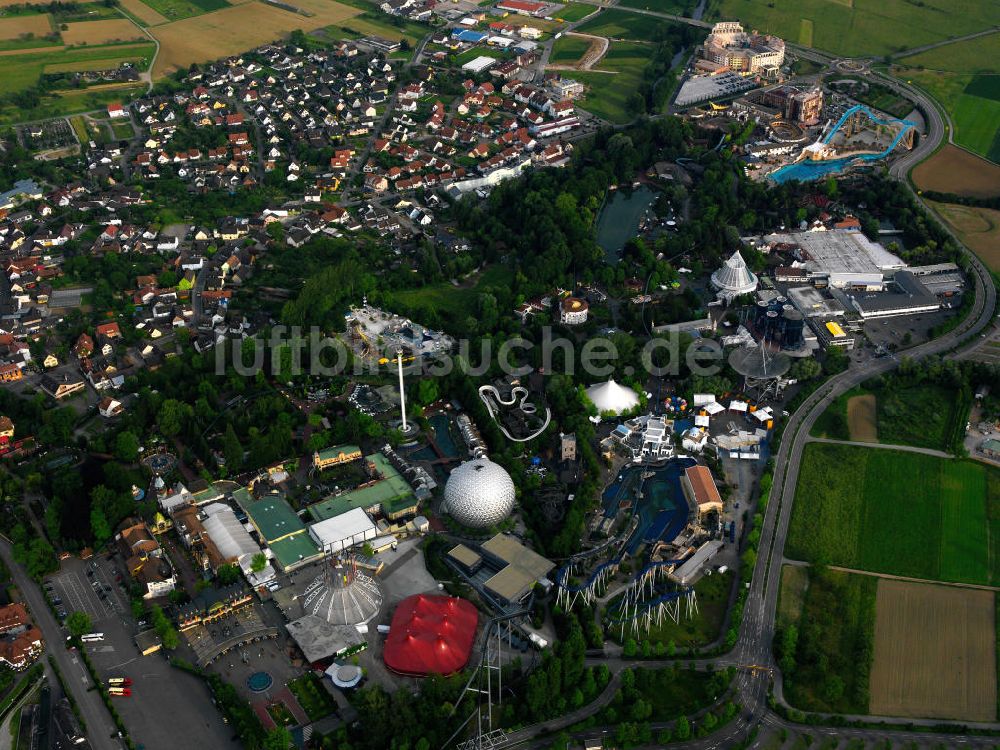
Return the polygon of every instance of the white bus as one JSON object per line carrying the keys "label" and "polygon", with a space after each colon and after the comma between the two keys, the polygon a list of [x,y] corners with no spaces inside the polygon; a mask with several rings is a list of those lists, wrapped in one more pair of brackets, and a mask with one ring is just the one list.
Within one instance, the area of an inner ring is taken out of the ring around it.
{"label": "white bus", "polygon": [[104,638],[103,632],[93,632],[81,636],[81,641],[86,642],[102,641]]}

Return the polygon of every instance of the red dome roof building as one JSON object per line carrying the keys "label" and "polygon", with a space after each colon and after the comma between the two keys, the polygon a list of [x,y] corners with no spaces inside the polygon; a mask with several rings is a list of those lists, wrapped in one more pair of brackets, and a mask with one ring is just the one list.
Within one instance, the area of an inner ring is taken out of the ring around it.
{"label": "red dome roof building", "polygon": [[425,676],[431,674],[450,675],[462,670],[468,662],[476,634],[479,613],[469,601],[455,597],[422,594],[409,597],[401,602],[394,613],[389,634],[383,650],[383,660],[390,671],[409,676]]}

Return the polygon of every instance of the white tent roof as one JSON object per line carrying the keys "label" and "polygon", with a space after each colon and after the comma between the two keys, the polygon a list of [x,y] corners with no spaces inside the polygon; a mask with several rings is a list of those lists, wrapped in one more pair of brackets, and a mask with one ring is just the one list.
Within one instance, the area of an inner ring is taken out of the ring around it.
{"label": "white tent roof", "polygon": [[247,554],[254,555],[260,552],[261,548],[251,537],[236,517],[234,511],[228,505],[221,503],[211,503],[201,508],[207,516],[203,523],[204,528],[225,559],[239,558]]}
{"label": "white tent roof", "polygon": [[703,427],[708,427],[710,422],[709,416],[697,416],[696,414],[694,421],[696,426]]}
{"label": "white tent roof", "polygon": [[711,417],[723,411],[725,411],[725,407],[719,403],[714,401],[704,405],[703,408]]}
{"label": "white tent roof", "polygon": [[748,402],[734,400],[730,402],[729,407],[730,410],[741,412],[746,412],[748,409]]}
{"label": "white tent roof", "polygon": [[639,402],[638,395],[631,389],[620,385],[613,380],[593,385],[586,390],[586,395],[601,413],[608,412],[619,414],[626,412],[638,406]]}

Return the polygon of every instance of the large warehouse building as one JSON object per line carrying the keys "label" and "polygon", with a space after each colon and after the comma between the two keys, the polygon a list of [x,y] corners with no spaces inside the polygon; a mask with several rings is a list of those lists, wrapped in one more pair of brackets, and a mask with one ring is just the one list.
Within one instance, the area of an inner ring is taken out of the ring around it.
{"label": "large warehouse building", "polygon": [[884,288],[886,276],[906,267],[904,261],[881,245],[868,239],[860,230],[811,231],[769,234],[762,238],[765,247],[770,248],[781,246],[785,249],[791,247],[803,265],[813,283],[826,284],[834,288],[863,289],[867,291],[880,291]]}

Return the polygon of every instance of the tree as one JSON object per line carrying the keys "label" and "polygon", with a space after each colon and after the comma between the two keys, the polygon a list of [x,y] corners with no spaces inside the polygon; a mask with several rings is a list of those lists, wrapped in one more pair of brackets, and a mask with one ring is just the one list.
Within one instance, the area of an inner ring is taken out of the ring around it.
{"label": "tree", "polygon": [[681,716],[677,721],[675,732],[676,739],[680,741],[684,741],[690,738],[691,732],[690,725],[686,716]]}
{"label": "tree", "polygon": [[251,568],[252,572],[257,573],[261,572],[267,566],[267,558],[263,551],[254,555],[251,562]]}
{"label": "tree", "polygon": [[790,372],[791,377],[798,380],[809,380],[819,375],[822,370],[822,366],[814,359],[810,357],[797,360],[792,366]]}
{"label": "tree", "polygon": [[288,750],[292,743],[292,736],[288,729],[281,727],[275,727],[268,732],[263,743],[263,750]]}
{"label": "tree", "polygon": [[179,434],[184,425],[193,415],[193,407],[174,399],[168,399],[163,402],[157,417],[157,422],[162,433],[167,437],[173,437]]}
{"label": "tree", "polygon": [[78,638],[83,635],[90,632],[92,627],[91,619],[87,613],[82,611],[75,611],[70,613],[66,620],[66,625],[70,633],[73,637]]}
{"label": "tree", "polygon": [[138,457],[139,441],[135,434],[127,430],[119,433],[116,438],[115,447],[115,457],[124,462],[131,463],[136,461]]}
{"label": "tree", "polygon": [[234,564],[220,566],[216,573],[219,583],[224,586],[229,586],[237,583],[240,579],[241,572],[239,567]]}
{"label": "tree", "polygon": [[229,475],[238,474],[242,468],[244,456],[244,450],[235,431],[231,422],[227,426],[223,441],[223,450]]}
{"label": "tree", "polygon": [[111,537],[111,529],[103,510],[99,507],[92,507],[90,514],[90,519],[91,533],[93,537],[95,546],[102,547]]}

